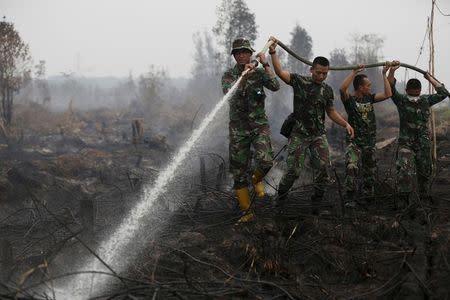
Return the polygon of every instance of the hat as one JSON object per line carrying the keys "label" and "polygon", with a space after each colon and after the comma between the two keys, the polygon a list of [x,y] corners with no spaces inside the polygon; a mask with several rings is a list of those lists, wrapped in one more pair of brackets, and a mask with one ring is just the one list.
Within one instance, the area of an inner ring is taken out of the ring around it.
{"label": "hat", "polygon": [[238,38],[234,40],[232,44],[232,49],[231,54],[235,54],[233,53],[238,50],[244,49],[248,50],[252,52],[254,52],[256,51],[252,48],[249,40],[244,38]]}

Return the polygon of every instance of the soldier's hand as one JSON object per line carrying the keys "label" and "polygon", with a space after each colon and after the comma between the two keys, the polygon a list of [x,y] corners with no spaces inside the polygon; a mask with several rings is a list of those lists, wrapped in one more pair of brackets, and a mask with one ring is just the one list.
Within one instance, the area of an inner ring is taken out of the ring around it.
{"label": "soldier's hand", "polygon": [[243,79],[247,79],[251,74],[255,72],[255,64],[251,63],[245,65],[244,70],[242,73],[242,75]]}
{"label": "soldier's hand", "polygon": [[390,68],[391,66],[391,62],[387,61],[386,60],[384,67],[383,65],[382,74],[385,75]]}
{"label": "soldier's hand", "polygon": [[259,60],[261,64],[263,64],[267,63],[267,61],[265,53],[258,53],[256,56]]}
{"label": "soldier's hand", "polygon": [[364,70],[365,66],[364,64],[359,64],[355,69],[354,67],[353,71],[355,74],[360,72]]}
{"label": "soldier's hand", "polygon": [[397,70],[400,66],[400,61],[396,60],[393,60],[391,63],[390,69],[393,71]]}
{"label": "soldier's hand", "polygon": [[272,36],[268,39],[273,41],[273,43],[269,48],[269,53],[272,53],[277,50],[274,49],[276,49],[278,41],[275,37]]}
{"label": "soldier's hand", "polygon": [[354,138],[354,130],[352,126],[348,123],[347,124],[345,128],[347,132],[351,138]]}

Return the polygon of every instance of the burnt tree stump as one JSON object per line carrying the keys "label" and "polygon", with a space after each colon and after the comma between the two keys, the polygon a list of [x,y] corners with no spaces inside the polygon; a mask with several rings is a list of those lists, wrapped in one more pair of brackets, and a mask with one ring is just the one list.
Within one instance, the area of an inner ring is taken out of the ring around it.
{"label": "burnt tree stump", "polygon": [[95,226],[95,220],[96,212],[95,207],[94,200],[90,199],[82,199],[80,202],[80,216],[81,222],[83,229],[82,235],[89,240],[93,237]]}
{"label": "burnt tree stump", "polygon": [[13,252],[11,243],[7,240],[2,239],[1,241],[0,239],[0,282],[5,283],[8,281],[13,264]]}

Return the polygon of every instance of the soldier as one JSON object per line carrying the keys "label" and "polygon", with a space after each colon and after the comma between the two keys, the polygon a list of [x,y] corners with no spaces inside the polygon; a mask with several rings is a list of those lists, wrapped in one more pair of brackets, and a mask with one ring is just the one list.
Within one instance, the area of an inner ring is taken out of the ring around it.
{"label": "soldier", "polygon": [[[222,78],[222,85],[223,93],[226,94],[243,72],[248,70],[234,95],[229,100],[230,109],[229,114],[229,146],[230,170],[234,178],[234,187],[243,215],[240,219],[240,223],[254,220],[254,214],[250,211],[249,180],[249,175],[252,174],[252,182],[257,197],[265,197],[263,178],[272,166],[273,154],[270,138],[270,131],[268,119],[265,113],[264,102],[266,96],[263,87],[275,92],[281,87],[268,63],[264,54],[258,55],[263,68],[256,68],[256,64],[251,62],[251,56],[254,51],[248,39],[240,38],[233,41],[231,53],[236,61],[236,65],[225,72]],[[251,145],[254,150],[254,159],[256,167],[253,173],[249,171],[250,163],[252,158]]]}
{"label": "soldier", "polygon": [[292,115],[293,125],[289,138],[287,163],[288,169],[281,179],[278,190],[278,206],[282,206],[283,202],[294,182],[298,178],[303,167],[306,153],[309,150],[311,162],[315,171],[314,186],[314,193],[311,199],[313,206],[313,213],[317,215],[317,204],[322,200],[326,187],[329,182],[328,168],[330,164],[328,142],[326,137],[325,122],[325,111],[332,121],[346,128],[348,134],[353,137],[353,129],[349,123],[343,119],[341,115],[336,111],[333,105],[333,92],[331,87],[324,82],[327,76],[329,68],[329,61],[324,57],[319,56],[314,59],[312,68],[310,68],[311,76],[303,76],[294,73],[290,73],[282,68],[279,58],[276,53],[276,39],[272,38],[275,42],[270,48],[271,57],[275,72],[284,82],[292,86],[294,94],[294,111]]}
{"label": "soldier", "polygon": [[[351,207],[355,205],[354,198],[357,187],[358,165],[361,161],[363,183],[362,190],[364,196],[373,196],[375,179],[376,165],[375,155],[376,132],[376,123],[373,103],[385,100],[392,96],[391,88],[387,79],[386,74],[389,67],[387,62],[382,71],[384,86],[384,91],[381,93],[371,94],[371,83],[368,77],[363,74],[357,74],[364,69],[364,65],[360,65],[351,72],[344,80],[340,88],[340,96],[348,116],[349,123],[354,128],[355,136],[352,140],[347,135],[346,162],[346,175],[345,184],[347,197],[347,201],[346,205]],[[351,82],[353,82],[354,94],[350,95],[348,92],[348,88]]]}
{"label": "soldier", "polygon": [[430,177],[432,172],[431,143],[430,134],[428,125],[430,114],[430,107],[444,100],[450,94],[444,85],[437,80],[428,72],[424,74],[424,78],[428,80],[436,90],[437,94],[425,95],[420,95],[421,91],[421,82],[417,79],[409,79],[406,85],[406,94],[400,94],[395,87],[395,72],[400,66],[398,61],[394,61],[388,75],[388,79],[391,85],[393,94],[392,99],[396,106],[399,114],[400,122],[400,129],[398,143],[399,144],[396,163],[399,198],[403,203],[401,204],[409,203],[409,195],[412,191],[413,187],[413,179],[417,174],[418,193],[422,200],[431,200],[430,193]]}

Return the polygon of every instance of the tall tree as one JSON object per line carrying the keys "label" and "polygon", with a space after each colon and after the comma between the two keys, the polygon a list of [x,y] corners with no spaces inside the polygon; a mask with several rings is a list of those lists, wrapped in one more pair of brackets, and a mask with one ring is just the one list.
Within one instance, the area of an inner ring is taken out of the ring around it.
{"label": "tall tree", "polygon": [[194,34],[193,38],[195,47],[194,60],[194,64],[192,68],[192,74],[194,78],[211,77],[216,77],[221,74],[220,70],[217,66],[220,62],[220,54],[214,46],[212,35],[205,30],[202,33],[198,32]]}
{"label": "tall tree", "polygon": [[[311,59],[312,55],[312,39],[308,32],[298,24],[296,25],[291,33],[291,37],[290,48],[291,49],[300,56],[309,60]],[[309,67],[292,56],[288,55],[288,65],[291,71],[297,73],[301,74],[306,73]]]}
{"label": "tall tree", "polygon": [[[345,66],[349,65],[349,63],[345,49],[340,48],[334,48],[330,53],[330,65],[333,66],[339,67],[340,66]],[[340,86],[345,78],[348,74],[349,71],[332,71],[329,76],[329,77],[327,81],[329,85],[330,84],[335,92],[337,92],[338,91]],[[340,101],[336,102],[340,104]],[[338,96],[340,95],[335,95]]]}
{"label": "tall tree", "polygon": [[1,116],[4,122],[8,127],[11,124],[13,112],[13,103],[14,93],[18,93],[25,79],[30,77],[30,71],[31,58],[29,54],[29,47],[22,39],[14,27],[13,23],[7,22],[4,20],[0,22],[0,92],[2,103],[1,112]]}
{"label": "tall tree", "polygon": [[224,60],[227,66],[230,66],[232,61],[230,55],[231,44],[234,39],[240,37],[244,37],[253,42],[255,41],[258,35],[257,30],[257,26],[255,20],[255,14],[251,12],[244,0],[222,0],[221,5],[217,7],[216,12],[218,18],[212,32],[217,36],[218,42],[223,48]]}
{"label": "tall tree", "polygon": [[353,33],[351,36],[351,42],[352,46],[350,56],[352,64],[363,64],[374,63],[378,61],[382,55],[382,48],[384,43],[384,39],[376,34],[366,34]]}
{"label": "tall tree", "polygon": [[[374,63],[378,62],[382,60],[382,50],[384,43],[384,39],[376,34],[363,34],[355,33],[351,35],[351,51],[349,57],[352,64],[367,64]],[[370,79],[372,83],[372,91],[381,91],[383,88],[383,82],[381,76],[381,68],[373,68],[363,71]]]}

